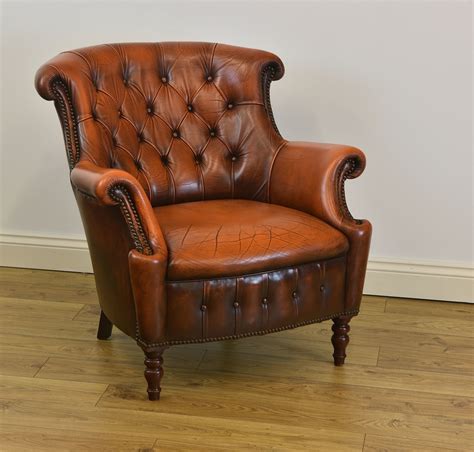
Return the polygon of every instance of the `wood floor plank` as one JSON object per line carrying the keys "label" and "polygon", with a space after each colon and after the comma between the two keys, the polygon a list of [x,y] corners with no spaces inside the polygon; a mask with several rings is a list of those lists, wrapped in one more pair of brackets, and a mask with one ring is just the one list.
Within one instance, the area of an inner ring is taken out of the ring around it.
{"label": "wood floor plank", "polygon": [[131,434],[125,435],[106,433],[102,432],[96,433],[81,431],[50,428],[38,428],[29,426],[26,430],[24,426],[8,425],[3,425],[0,431],[0,441],[3,451],[16,451],[23,452],[27,451],[44,452],[58,451],[67,452],[95,452],[99,451],[104,452],[122,452],[151,451],[155,441],[155,437],[135,437]]}
{"label": "wood floor plank", "polygon": [[404,369],[423,370],[428,369],[435,372],[444,372],[454,374],[463,374],[473,376],[474,372],[474,353],[464,353],[430,352],[420,353],[420,350],[414,350],[413,348],[399,347],[394,345],[390,346],[381,346],[378,362],[379,367],[395,369],[400,368]]}
{"label": "wood floor plank", "polygon": [[451,302],[453,303],[436,301],[420,300],[415,301],[401,298],[388,298],[386,302],[386,312],[398,314],[410,315],[418,317],[431,316],[439,317],[443,319],[449,318],[454,319],[464,320],[468,318],[474,321],[474,304]]}
{"label": "wood floor plank", "polygon": [[72,320],[80,311],[84,305],[77,303],[68,303],[53,301],[25,299],[16,298],[0,297],[0,314],[1,318],[0,323],[2,327],[7,323],[17,320],[26,314],[29,320],[54,321],[59,321]]}
{"label": "wood floor plank", "polygon": [[126,431],[133,431],[135,436],[145,436],[156,435],[158,447],[161,441],[178,441],[190,445],[195,444],[224,449],[241,450],[255,449],[260,450],[283,450],[342,450],[361,451],[363,442],[364,434],[328,430],[315,425],[310,428],[277,425],[267,422],[251,422],[244,419],[232,420],[185,415],[177,415],[159,411],[152,412],[102,408],[77,408],[71,413],[71,407],[50,403],[47,412],[39,402],[19,400],[4,407],[4,423],[27,427],[48,428],[53,425],[60,429],[83,431],[98,433],[115,433],[122,434]]}
{"label": "wood floor plank", "polygon": [[257,356],[250,354],[236,352],[224,360],[211,354],[205,354],[199,369],[236,373],[271,376],[277,373],[283,376],[310,382],[320,381],[392,389],[404,389],[450,395],[474,397],[474,383],[471,376],[467,375],[450,374],[427,371],[420,371],[400,369],[387,369],[375,366],[366,366],[351,364],[350,360],[344,367],[337,368],[327,363],[316,362],[312,363],[302,359],[281,357]]}
{"label": "wood floor plank", "polygon": [[382,452],[386,451],[395,452],[436,452],[467,451],[466,446],[468,441],[462,440],[446,440],[440,435],[436,435],[436,437],[431,440],[418,440],[411,438],[407,438],[403,436],[386,436],[374,435],[368,434],[365,440],[363,452]]}
{"label": "wood floor plank", "polygon": [[0,399],[4,401],[12,401],[21,400],[36,401],[46,403],[59,402],[65,405],[71,404],[75,407],[93,407],[107,388],[107,384],[88,383],[82,382],[47,379],[43,379],[28,377],[22,377],[0,376]]}
{"label": "wood floor plank", "polygon": [[48,355],[43,353],[29,353],[19,354],[15,352],[6,351],[2,350],[0,357],[0,375],[13,376],[22,376],[31,377],[35,375],[48,359]]}

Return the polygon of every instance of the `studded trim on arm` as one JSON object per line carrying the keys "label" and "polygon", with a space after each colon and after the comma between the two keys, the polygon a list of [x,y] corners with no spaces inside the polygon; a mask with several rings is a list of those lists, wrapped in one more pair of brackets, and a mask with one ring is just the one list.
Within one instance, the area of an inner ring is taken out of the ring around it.
{"label": "studded trim on arm", "polygon": [[270,86],[275,77],[276,71],[276,67],[272,64],[268,64],[270,65],[266,65],[262,71],[262,86],[264,102],[265,109],[271,121],[273,127],[279,136],[281,136],[275,121],[271,105],[270,94]]}
{"label": "studded trim on arm", "polygon": [[358,168],[359,164],[358,159],[354,158],[348,158],[340,168],[336,180],[337,185],[336,190],[338,197],[339,204],[343,217],[348,220],[356,224],[360,224],[362,220],[354,219],[347,205],[345,191],[345,183],[347,179],[353,178],[353,174]]}
{"label": "studded trim on arm", "polygon": [[56,108],[61,122],[66,148],[69,167],[71,171],[80,159],[80,151],[79,140],[77,130],[75,113],[73,107],[72,100],[68,89],[65,83],[60,79],[55,79],[51,84],[51,91],[53,95]]}
{"label": "studded trim on arm", "polygon": [[120,208],[126,222],[135,247],[141,254],[152,255],[153,253],[151,246],[145,233],[138,213],[129,192],[124,185],[117,184],[111,186],[108,191],[109,195],[114,201],[118,202]]}

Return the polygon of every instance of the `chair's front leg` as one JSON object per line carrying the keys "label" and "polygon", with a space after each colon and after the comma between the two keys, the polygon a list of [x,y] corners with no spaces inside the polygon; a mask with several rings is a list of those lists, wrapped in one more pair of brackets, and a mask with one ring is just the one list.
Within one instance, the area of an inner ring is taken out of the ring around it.
{"label": "chair's front leg", "polygon": [[335,366],[343,366],[346,356],[346,348],[349,343],[349,338],[348,334],[350,330],[349,322],[353,316],[342,316],[333,319],[334,323],[332,327],[333,335],[331,341],[333,345],[334,349],[333,357]]}
{"label": "chair's front leg", "polygon": [[148,399],[153,401],[154,400],[160,400],[160,394],[161,390],[160,383],[164,372],[162,367],[163,363],[163,357],[162,357],[164,350],[168,347],[160,347],[150,350],[144,350],[145,355],[145,359],[144,364],[146,365],[144,374],[148,384],[147,393],[148,391]]}
{"label": "chair's front leg", "polygon": [[97,333],[97,338],[100,340],[106,340],[110,338],[112,333],[113,324],[112,323],[106,316],[102,310],[101,311],[99,325]]}

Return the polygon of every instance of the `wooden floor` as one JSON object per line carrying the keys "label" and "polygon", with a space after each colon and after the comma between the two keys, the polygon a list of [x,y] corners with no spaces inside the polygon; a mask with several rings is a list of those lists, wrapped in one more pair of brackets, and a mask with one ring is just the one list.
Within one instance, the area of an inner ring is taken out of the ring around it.
{"label": "wooden floor", "polygon": [[331,362],[330,322],[271,335],[230,342],[173,347],[165,353],[165,372],[161,402],[153,403],[146,400],[142,352],[133,341],[115,329],[111,341],[102,342],[95,339],[99,311],[92,275],[0,268],[1,401],[2,407],[0,450],[96,451],[149,450],[220,451],[224,450],[399,451],[474,450],[473,425],[474,388],[473,305],[371,297],[365,297],[359,317],[353,320],[347,361],[343,368],[335,368]]}

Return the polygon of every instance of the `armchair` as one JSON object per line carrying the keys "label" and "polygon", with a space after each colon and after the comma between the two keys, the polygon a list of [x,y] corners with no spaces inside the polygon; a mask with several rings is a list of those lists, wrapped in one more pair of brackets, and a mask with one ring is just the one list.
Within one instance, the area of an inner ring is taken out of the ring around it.
{"label": "armchair", "polygon": [[372,226],[365,220],[354,220],[345,206],[344,182],[361,174],[366,164],[362,151],[348,146],[286,141],[279,133],[273,118],[269,95],[270,83],[283,77],[284,67],[279,58],[271,53],[219,44],[166,42],[102,45],[61,53],[38,69],[35,88],[44,99],[53,100],[62,126],[69,165],[72,188],[79,207],[89,247],[101,309],[98,339],[109,339],[114,325],[135,340],[145,353],[145,370],[149,400],[159,400],[164,349],[172,345],[231,339],[274,332],[333,319],[334,365],[344,364],[350,319],[359,312]]}

